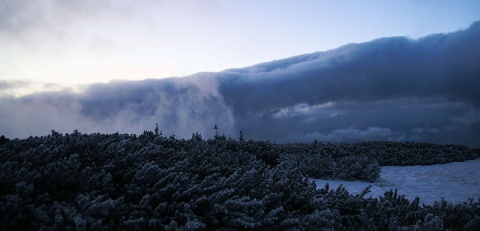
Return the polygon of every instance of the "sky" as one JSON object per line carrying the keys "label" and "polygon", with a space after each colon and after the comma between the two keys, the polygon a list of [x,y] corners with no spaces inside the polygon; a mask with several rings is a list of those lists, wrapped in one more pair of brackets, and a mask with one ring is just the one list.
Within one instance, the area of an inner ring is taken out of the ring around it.
{"label": "sky", "polygon": [[82,85],[121,79],[128,80],[185,76],[200,72],[216,72],[231,68],[238,68],[306,53],[330,50],[346,44],[364,42],[381,37],[402,36],[417,38],[434,33],[445,33],[467,28],[473,21],[480,19],[480,0],[438,1],[424,0],[388,1],[305,1],[277,1],[269,0],[259,1],[187,0],[183,1],[149,0],[128,1],[124,0],[92,0],[74,1],[52,0],[0,0],[0,81],[15,82],[18,87],[2,94],[24,95],[34,91],[49,90],[60,90],[66,87],[77,89]]}
{"label": "sky", "polygon": [[52,129],[66,134],[76,129],[84,133],[100,132],[141,133],[146,130],[153,130],[156,123],[164,135],[188,138],[197,131],[206,139],[215,136],[214,125],[218,125],[218,132],[234,138],[242,131],[246,139],[265,140],[277,142],[353,142],[373,140],[429,142],[480,147],[480,47],[480,1],[474,1],[284,1],[280,3],[271,1],[134,1],[73,1],[0,1],[0,134],[13,138],[49,134]]}

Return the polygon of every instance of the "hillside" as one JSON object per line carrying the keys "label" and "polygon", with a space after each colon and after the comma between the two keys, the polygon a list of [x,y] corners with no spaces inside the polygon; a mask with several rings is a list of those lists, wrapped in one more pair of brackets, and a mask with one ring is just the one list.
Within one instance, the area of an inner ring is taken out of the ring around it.
{"label": "hillside", "polygon": [[[187,140],[172,136],[166,137],[157,131],[146,131],[141,135],[117,134],[83,134],[78,131],[68,134],[62,134],[55,131],[46,136],[10,140],[2,136],[0,144],[0,230],[48,229],[105,230],[119,229],[126,230],[204,230],[208,229],[237,230],[261,229],[266,230],[290,229],[311,230],[325,229],[344,230],[358,229],[381,230],[396,228],[407,230],[440,228],[474,230],[480,227],[480,201],[470,201],[460,204],[437,203],[433,205],[423,206],[420,199],[410,200],[391,191],[378,198],[367,197],[368,189],[351,194],[344,188],[317,187],[307,178],[313,174],[324,174],[336,179],[356,179],[368,176],[374,181],[378,177],[379,163],[385,163],[389,161],[412,162],[431,160],[428,164],[479,158],[479,151],[462,146],[407,143],[377,142],[337,145],[316,142],[309,144],[277,144],[268,142],[236,140],[220,136],[205,141],[198,132]],[[372,154],[358,152],[368,145],[371,151],[388,150],[404,150],[406,154],[390,153],[387,158],[376,160]],[[415,151],[422,154],[415,156],[407,155]]]}

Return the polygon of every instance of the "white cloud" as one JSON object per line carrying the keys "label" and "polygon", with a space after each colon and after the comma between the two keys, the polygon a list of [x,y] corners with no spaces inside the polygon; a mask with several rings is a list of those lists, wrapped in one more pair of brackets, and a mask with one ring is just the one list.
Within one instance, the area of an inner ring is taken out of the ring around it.
{"label": "white cloud", "polygon": [[300,116],[328,116],[333,117],[338,115],[341,113],[331,109],[335,107],[336,103],[332,102],[327,102],[321,104],[309,105],[305,103],[299,103],[292,107],[288,107],[277,109],[272,111],[277,111],[271,117],[276,119],[280,118]]}
{"label": "white cloud", "polygon": [[62,91],[58,92],[38,93],[17,98],[5,97],[0,98],[0,132],[9,137],[26,137],[30,135],[47,135],[51,129],[61,132],[70,132],[76,129],[84,133],[97,132],[108,133],[115,132],[140,134],[145,130],[152,130],[157,123],[166,135],[174,134],[178,137],[189,138],[193,132],[199,132],[206,138],[214,135],[213,125],[217,124],[221,132],[231,136],[235,130],[235,124],[231,110],[225,103],[218,91],[218,84],[215,79],[205,75],[188,78],[138,81],[118,81],[105,84],[97,84],[88,86],[82,92]]}
{"label": "white cloud", "polygon": [[324,141],[329,142],[355,142],[369,140],[367,141],[380,140],[397,141],[401,141],[405,139],[405,137],[394,131],[388,128],[370,127],[364,130],[359,129],[351,127],[344,129],[338,129],[326,134],[316,132],[308,134],[304,137],[311,140],[315,139]]}

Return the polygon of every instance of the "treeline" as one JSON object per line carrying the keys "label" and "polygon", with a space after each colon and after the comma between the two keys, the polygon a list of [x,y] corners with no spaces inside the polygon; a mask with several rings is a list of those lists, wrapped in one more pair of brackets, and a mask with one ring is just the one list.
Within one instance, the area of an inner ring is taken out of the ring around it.
{"label": "treeline", "polygon": [[298,167],[303,173],[312,178],[337,179],[346,180],[359,180],[373,182],[380,176],[380,166],[403,166],[426,165],[441,164],[453,162],[459,162],[476,159],[480,157],[480,149],[471,149],[465,146],[452,144],[446,145],[427,143],[403,142],[375,141],[355,143],[342,143],[336,144],[319,142],[315,141],[310,144],[302,143],[278,144],[268,142],[251,140],[238,145],[243,150],[254,155],[259,159],[273,166],[285,161],[291,165]]}
{"label": "treeline", "polygon": [[[115,134],[82,134],[76,130],[70,134],[61,134],[52,130],[51,135],[24,139],[0,139],[0,230],[178,230],[249,230],[253,229],[272,230],[326,230],[433,230],[437,229],[474,230],[480,228],[480,201],[471,201],[455,205],[442,201],[430,206],[422,206],[419,197],[411,202],[391,190],[379,198],[366,198],[367,189],[359,195],[351,195],[343,188],[330,189],[328,185],[319,190],[306,176],[312,169],[302,169],[307,165],[305,159],[319,157],[332,160],[335,167],[328,167],[329,163],[317,162],[337,175],[343,173],[335,166],[344,166],[345,172],[352,171],[346,166],[355,165],[355,158],[382,163],[365,153],[355,154],[343,146],[323,143],[281,145],[268,142],[246,141],[237,141],[221,136],[206,141],[198,134],[193,134],[191,139],[177,139],[173,136],[167,137],[148,131],[141,135]],[[383,144],[371,142],[357,145],[374,145]],[[478,153],[474,150],[466,149],[463,153]],[[459,150],[464,150],[462,146],[452,146]]]}
{"label": "treeline", "polygon": [[467,160],[472,160],[480,157],[480,149],[472,149],[462,145],[448,144],[440,144],[412,142],[371,141],[355,143],[339,143],[335,144],[319,142],[315,141],[309,144],[303,143],[278,144],[262,141],[255,141],[251,140],[240,145],[248,152],[254,154],[261,159],[268,163],[273,165],[278,164],[282,154],[288,153],[308,156],[313,154],[330,157],[334,159],[338,159],[348,156],[364,156],[375,160],[382,166],[403,166],[426,165],[441,164],[453,162],[461,162]]}

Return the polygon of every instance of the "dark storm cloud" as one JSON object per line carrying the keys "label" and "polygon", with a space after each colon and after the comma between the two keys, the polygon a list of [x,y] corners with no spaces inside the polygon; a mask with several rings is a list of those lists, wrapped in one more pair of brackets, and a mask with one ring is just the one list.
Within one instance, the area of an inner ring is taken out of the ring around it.
{"label": "dark storm cloud", "polygon": [[[472,128],[480,125],[480,63],[480,22],[475,22],[468,29],[447,34],[436,34],[415,40],[402,37],[384,38],[361,44],[349,44],[334,50],[319,52],[261,64],[249,68],[225,70],[222,74],[220,89],[227,103],[232,106],[237,126],[255,138],[279,140],[283,141],[321,139],[335,141],[356,141],[364,139],[404,140],[419,140],[444,143],[455,142],[478,146],[480,142],[480,132]],[[469,118],[467,123],[459,123],[460,118]]]}
{"label": "dark storm cloud", "polygon": [[[208,137],[214,134],[213,124],[218,124],[222,132],[234,136],[237,130],[242,130],[247,139],[251,138],[281,142],[321,140],[335,142],[345,142],[367,140],[418,141],[444,143],[456,143],[480,147],[480,22],[476,22],[468,29],[447,34],[437,34],[414,40],[402,37],[384,38],[361,44],[349,44],[337,49],[294,57],[260,64],[250,67],[226,70],[218,73],[204,73],[182,78],[136,81],[121,81],[87,86],[81,93],[75,93],[67,90],[55,93],[39,93],[19,98],[0,97],[0,132],[8,136],[24,136],[47,133],[52,129],[67,132],[77,129],[83,132],[129,132],[140,133],[146,129],[152,129],[156,122],[167,135],[173,133],[181,137],[187,137],[197,131]],[[0,81],[0,87],[4,92],[17,85]]]}
{"label": "dark storm cloud", "polygon": [[417,40],[410,40],[402,37],[394,38],[384,38],[361,44],[352,44],[330,51],[311,54],[254,66],[240,71],[234,70],[227,70],[225,74],[229,72],[236,77],[234,81],[227,79],[222,88],[228,102],[233,105],[242,105],[235,113],[243,114],[265,108],[289,106],[293,103],[302,103],[315,104],[331,101],[371,101],[388,98],[406,97],[446,96],[458,100],[465,100],[479,107],[480,103],[477,90],[480,83],[478,62],[480,51],[480,23],[476,22],[467,30],[449,34],[441,34],[433,35]]}
{"label": "dark storm cloud", "polygon": [[282,142],[320,140],[334,142],[362,141],[361,140],[423,141],[445,143],[459,143],[473,145],[478,143],[479,135],[478,131],[472,128],[480,122],[480,113],[469,104],[457,102],[452,102],[444,98],[397,98],[399,99],[382,100],[371,102],[342,102],[308,106],[304,104],[298,104],[290,108],[254,114],[244,117],[236,118],[237,129],[243,129],[246,138],[267,139]]}

